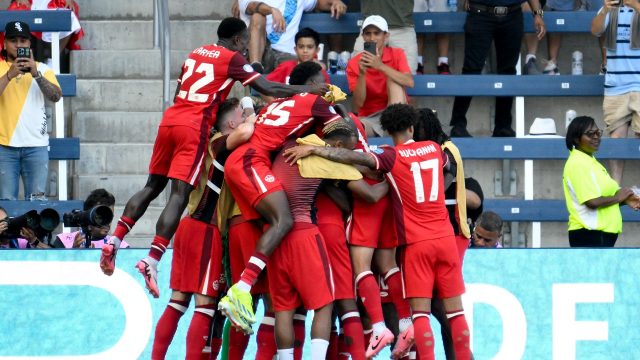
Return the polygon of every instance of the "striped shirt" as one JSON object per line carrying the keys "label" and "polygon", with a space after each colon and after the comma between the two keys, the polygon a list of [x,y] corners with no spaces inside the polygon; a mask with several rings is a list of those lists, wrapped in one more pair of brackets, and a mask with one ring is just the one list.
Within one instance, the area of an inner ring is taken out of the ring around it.
{"label": "striped shirt", "polygon": [[[631,49],[631,24],[633,19],[634,13],[633,9],[623,6],[619,8],[618,20],[618,24],[616,41],[617,45],[615,51],[607,50],[607,71],[604,84],[606,96],[619,95],[640,91],[640,49]],[[605,20],[605,27],[609,26],[610,17],[608,13]]]}

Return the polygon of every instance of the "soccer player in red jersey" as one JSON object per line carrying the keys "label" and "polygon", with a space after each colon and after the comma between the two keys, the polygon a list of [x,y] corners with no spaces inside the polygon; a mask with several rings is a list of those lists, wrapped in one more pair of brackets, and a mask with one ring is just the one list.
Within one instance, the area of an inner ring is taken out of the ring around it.
{"label": "soccer player in red jersey", "polygon": [[[227,162],[227,176],[225,180],[246,220],[263,219],[269,226],[262,235],[238,282],[233,285],[219,304],[219,308],[225,313],[237,319],[243,318],[248,328],[255,320],[252,305],[251,288],[259,274],[266,265],[268,258],[293,225],[287,197],[280,182],[271,170],[271,157],[273,153],[279,151],[287,138],[295,138],[308,131],[315,125],[324,125],[342,118],[330,104],[320,96],[307,93],[301,93],[288,98],[279,99],[266,107],[259,113],[254,133],[248,143],[241,146],[231,154]],[[305,62],[296,66],[290,75],[290,85],[326,86],[320,65],[314,62]]]}
{"label": "soccer player in red jersey", "polygon": [[417,113],[410,105],[395,104],[388,107],[381,116],[381,125],[391,136],[396,148],[381,147],[374,153],[365,154],[336,148],[300,146],[286,150],[287,162],[294,163],[300,158],[313,154],[335,161],[362,165],[385,172],[392,187],[392,200],[399,245],[404,246],[401,264],[406,296],[411,304],[415,342],[421,359],[434,359],[434,338],[429,322],[429,317],[434,289],[441,296],[451,326],[456,356],[458,360],[468,360],[471,356],[469,344],[469,330],[464,314],[461,297],[464,292],[464,283],[455,239],[444,200],[443,167],[449,167],[448,158],[436,143],[430,141],[416,142],[412,139]]}
{"label": "soccer player in red jersey", "polygon": [[173,290],[169,304],[157,323],[152,354],[152,359],[164,359],[169,345],[176,331],[178,321],[189,305],[191,298],[195,295],[196,308],[187,335],[186,359],[200,359],[206,342],[215,309],[215,300],[224,287],[224,277],[221,273],[222,253],[221,237],[217,224],[216,207],[224,176],[223,166],[231,150],[248,140],[253,132],[255,116],[250,117],[246,123],[240,108],[238,99],[231,98],[222,103],[217,113],[216,133],[209,142],[205,166],[196,188],[191,192],[188,206],[189,214],[180,221],[175,235],[173,259],[171,270],[170,285]]}
{"label": "soccer player in red jersey", "polygon": [[247,63],[243,55],[248,43],[248,32],[243,21],[233,18],[225,18],[217,29],[219,40],[218,45],[206,45],[193,50],[183,65],[173,105],[164,113],[155,142],[146,186],[130,198],[114,232],[111,245],[103,247],[100,265],[105,274],[111,275],[115,267],[115,256],[121,241],[145,212],[150,202],[158,196],[172,178],[171,194],[156,224],[156,233],[147,257],[138,262],[136,266],[145,279],[146,286],[154,297],[159,297],[157,283],[157,264],[160,260],[177,228],[180,217],[187,204],[188,197],[200,173],[210,128],[216,123],[215,114],[219,106],[226,98],[234,81],[240,81],[245,85],[249,85],[263,93],[279,96],[287,96],[304,91],[323,93],[327,85],[294,87],[266,80]]}

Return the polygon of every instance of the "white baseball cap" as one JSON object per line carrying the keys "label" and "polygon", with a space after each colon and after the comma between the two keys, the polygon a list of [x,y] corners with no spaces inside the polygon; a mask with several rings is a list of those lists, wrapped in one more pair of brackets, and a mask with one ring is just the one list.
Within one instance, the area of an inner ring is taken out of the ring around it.
{"label": "white baseball cap", "polygon": [[362,24],[362,30],[363,30],[368,26],[372,25],[384,32],[388,32],[388,25],[385,19],[382,17],[378,15],[372,15],[368,17],[367,17]]}

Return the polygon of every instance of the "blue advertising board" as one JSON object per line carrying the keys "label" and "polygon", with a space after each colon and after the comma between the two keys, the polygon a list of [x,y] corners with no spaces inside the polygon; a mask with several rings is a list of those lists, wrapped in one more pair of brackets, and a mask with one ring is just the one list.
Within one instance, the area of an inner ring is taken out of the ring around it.
{"label": "blue advertising board", "polygon": [[[640,280],[640,249],[485,249],[468,251],[465,259],[464,272],[467,289],[464,299],[467,318],[472,330],[472,347],[476,359],[640,359]],[[99,250],[2,250],[0,254],[0,359],[149,359],[155,324],[164,310],[170,295],[169,282],[171,251],[164,255],[159,271],[161,299],[153,299],[145,290],[142,278],[134,267],[136,261],[146,255],[146,251],[124,249],[118,254],[117,269],[111,278],[102,274],[98,266]],[[166,359],[184,358],[186,332],[193,310],[193,305],[183,317]],[[253,359],[255,341],[253,339],[245,357]],[[436,358],[443,358],[441,347],[437,347]],[[438,333],[437,321],[432,318],[433,330]],[[379,358],[389,358],[387,349]],[[305,349],[305,358],[309,358],[309,350]]]}

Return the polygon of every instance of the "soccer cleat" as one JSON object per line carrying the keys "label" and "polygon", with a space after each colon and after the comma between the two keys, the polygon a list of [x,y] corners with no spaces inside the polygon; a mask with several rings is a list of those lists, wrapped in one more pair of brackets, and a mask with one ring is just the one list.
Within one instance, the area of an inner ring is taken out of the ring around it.
{"label": "soccer cleat", "polygon": [[231,305],[231,301],[229,297],[225,296],[219,301],[218,305],[218,309],[223,315],[227,317],[231,324],[235,329],[239,330],[248,335],[253,334],[253,330],[251,326],[240,317],[238,313],[233,311],[233,306]]}
{"label": "soccer cleat", "polygon": [[399,335],[394,348],[392,352],[392,359],[399,359],[407,355],[414,343],[414,328],[412,324],[404,331]]}
{"label": "soccer cleat", "polygon": [[225,312],[230,315],[228,317],[237,319],[237,322],[241,324],[243,323],[250,326],[257,321],[256,320],[253,310],[253,300],[249,291],[242,290],[235,284],[229,288],[226,296],[220,301],[227,299],[222,308],[219,306],[220,310]]}
{"label": "soccer cleat", "polygon": [[144,277],[146,286],[150,294],[155,298],[159,298],[159,290],[157,284],[157,271],[156,267],[151,265],[142,259],[135,266],[138,270]]}
{"label": "soccer cleat", "polygon": [[373,334],[371,338],[365,355],[367,359],[373,358],[385,347],[392,343],[394,339],[393,333],[386,327],[383,332],[379,334]]}
{"label": "soccer cleat", "polygon": [[114,244],[109,244],[104,245],[101,250],[100,267],[105,275],[111,276],[115,269],[115,260],[117,251]]}
{"label": "soccer cleat", "polygon": [[449,64],[445,63],[442,63],[437,66],[437,73],[440,75],[449,75],[451,74]]}

